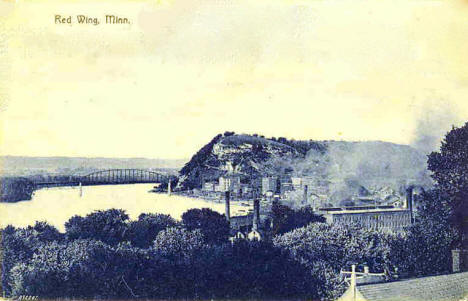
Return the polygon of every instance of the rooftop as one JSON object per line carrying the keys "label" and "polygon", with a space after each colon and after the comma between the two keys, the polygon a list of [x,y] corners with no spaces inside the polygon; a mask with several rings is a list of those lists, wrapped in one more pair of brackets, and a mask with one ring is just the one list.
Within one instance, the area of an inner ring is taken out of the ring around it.
{"label": "rooftop", "polygon": [[396,208],[383,208],[381,209],[370,209],[352,210],[354,209],[348,210],[344,209],[346,210],[330,211],[332,210],[325,212],[328,214],[344,214],[363,213],[372,213],[391,212],[409,212],[409,210],[408,209]]}
{"label": "rooftop", "polygon": [[385,283],[357,286],[359,298],[356,300],[374,300],[391,301],[395,300],[422,301],[457,301],[468,297],[468,271],[462,273],[458,273],[446,275],[418,278]]}

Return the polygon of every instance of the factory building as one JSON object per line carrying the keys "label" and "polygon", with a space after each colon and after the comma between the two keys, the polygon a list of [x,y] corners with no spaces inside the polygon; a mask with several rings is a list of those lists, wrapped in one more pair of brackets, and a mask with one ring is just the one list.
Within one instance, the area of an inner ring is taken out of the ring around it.
{"label": "factory building", "polygon": [[365,228],[374,229],[374,230],[381,229],[401,230],[411,224],[411,215],[409,210],[403,209],[366,209],[364,210],[349,210],[331,211],[324,215],[328,223],[335,224],[351,224],[355,223]]}
{"label": "factory building", "polygon": [[374,229],[389,229],[397,231],[402,230],[413,223],[416,215],[416,207],[414,202],[419,192],[414,186],[410,186],[407,190],[406,202],[404,208],[395,208],[392,206],[365,206],[357,207],[335,208],[320,208],[319,211],[323,213],[328,223],[335,224],[351,224],[355,223],[365,228]]}

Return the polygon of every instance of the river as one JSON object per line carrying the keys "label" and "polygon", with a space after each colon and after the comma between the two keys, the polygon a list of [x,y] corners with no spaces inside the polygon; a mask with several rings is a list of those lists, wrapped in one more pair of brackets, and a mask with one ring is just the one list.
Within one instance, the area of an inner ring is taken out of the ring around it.
{"label": "river", "polygon": [[[46,221],[61,231],[64,232],[64,223],[71,217],[75,215],[83,216],[97,210],[102,210],[114,208],[125,210],[131,219],[137,219],[141,213],[160,213],[170,215],[174,218],[180,220],[182,214],[190,208],[209,208],[223,214],[225,209],[223,202],[214,202],[174,195],[152,193],[148,192],[155,185],[149,184],[128,184],[122,185],[82,186],[82,196],[78,187],[56,187],[37,190],[30,201],[23,201],[15,203],[0,203],[0,228],[10,224],[17,227],[32,225],[37,221]],[[242,210],[247,211],[248,208],[231,202],[231,215],[244,214]]]}

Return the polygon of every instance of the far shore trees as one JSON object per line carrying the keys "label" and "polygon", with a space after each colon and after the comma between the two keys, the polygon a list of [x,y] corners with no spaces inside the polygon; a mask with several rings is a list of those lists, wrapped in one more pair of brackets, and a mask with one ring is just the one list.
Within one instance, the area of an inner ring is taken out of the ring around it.
{"label": "far shore trees", "polygon": [[35,189],[34,184],[31,180],[23,177],[0,177],[0,202],[17,202],[25,200],[30,200],[32,196],[34,189]]}

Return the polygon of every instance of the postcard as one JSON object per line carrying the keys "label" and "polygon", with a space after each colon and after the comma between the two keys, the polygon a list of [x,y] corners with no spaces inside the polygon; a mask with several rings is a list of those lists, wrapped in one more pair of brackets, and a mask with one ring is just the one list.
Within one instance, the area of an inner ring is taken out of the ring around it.
{"label": "postcard", "polygon": [[0,222],[1,300],[341,300],[421,300],[468,301],[468,2],[464,0],[116,0],[0,0]]}

